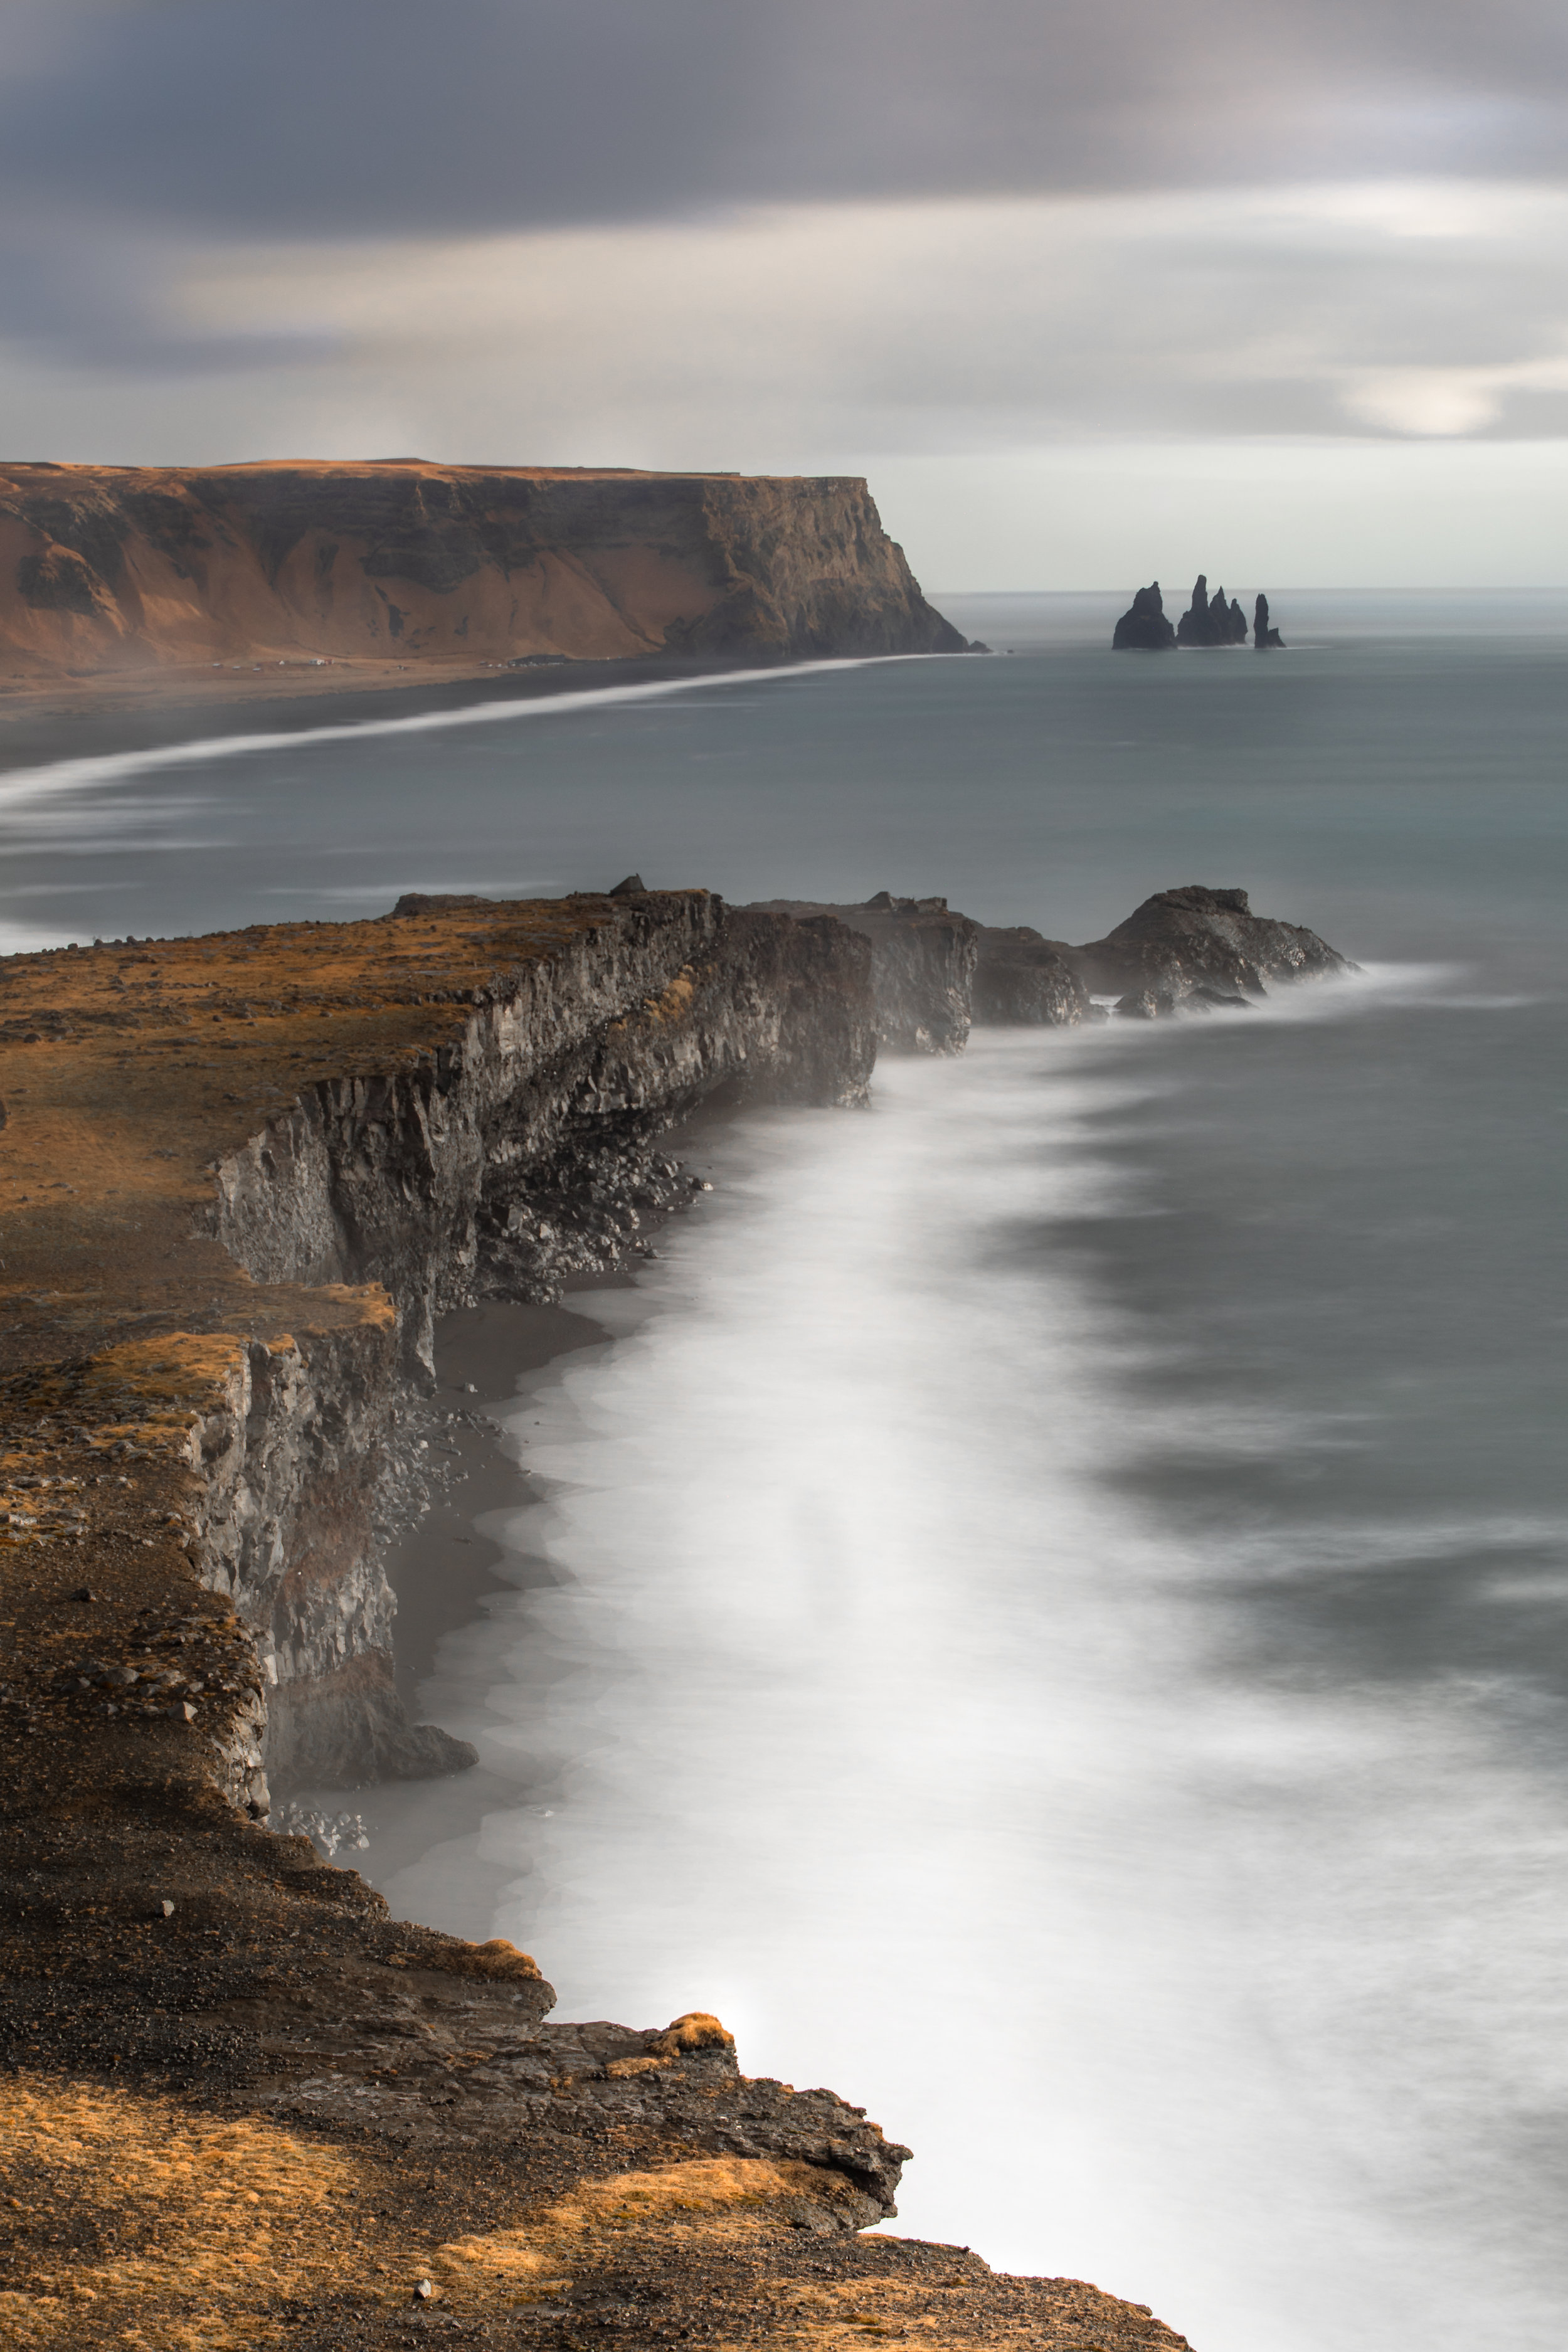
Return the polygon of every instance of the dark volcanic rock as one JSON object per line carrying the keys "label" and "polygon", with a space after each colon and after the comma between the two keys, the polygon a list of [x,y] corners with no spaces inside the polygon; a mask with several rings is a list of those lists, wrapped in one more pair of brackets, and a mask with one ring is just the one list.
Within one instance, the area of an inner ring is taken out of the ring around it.
{"label": "dark volcanic rock", "polygon": [[1308,929],[1252,914],[1246,891],[1190,885],[1156,895],[1103,940],[1065,951],[1075,971],[1094,994],[1118,996],[1120,1011],[1142,1018],[1262,997],[1268,984],[1352,972],[1356,967]]}
{"label": "dark volcanic rock", "polygon": [[1227,602],[1223,588],[1217,588],[1212,598],[1207,594],[1206,575],[1199,574],[1194,584],[1191,604],[1177,625],[1176,643],[1184,647],[1215,647],[1246,644],[1247,625],[1238,604],[1234,599]]}
{"label": "dark volcanic rock", "polygon": [[954,1054],[962,1051],[969,1034],[980,926],[950,909],[945,898],[896,898],[885,889],[862,905],[835,905],[784,901],[763,902],[747,912],[788,916],[799,921],[829,918],[869,940],[879,1048],[895,1053]]}
{"label": "dark volcanic rock", "polygon": [[972,999],[974,1022],[981,1025],[1077,1025],[1090,1014],[1089,991],[1068,960],[1075,951],[1059,942],[1048,940],[1028,926],[981,928]]}
{"label": "dark volcanic rock", "polygon": [[1269,625],[1269,609],[1268,596],[1260,593],[1255,602],[1254,644],[1257,649],[1283,649],[1283,640],[1279,630]]}
{"label": "dark volcanic rock", "polygon": [[1131,607],[1115,624],[1112,650],[1172,650],[1177,643],[1176,631],[1164,614],[1158,581],[1136,592]]}

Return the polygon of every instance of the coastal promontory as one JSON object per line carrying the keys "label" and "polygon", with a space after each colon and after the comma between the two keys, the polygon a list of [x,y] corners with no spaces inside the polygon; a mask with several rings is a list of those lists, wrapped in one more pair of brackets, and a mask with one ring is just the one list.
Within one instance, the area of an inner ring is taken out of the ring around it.
{"label": "coastal promontory", "polygon": [[291,1827],[278,1801],[291,1785],[464,1770],[474,1753],[398,1705],[376,1506],[415,1497],[455,1420],[433,1389],[432,1320],[466,1300],[553,1298],[564,1280],[626,1264],[694,1192],[662,1138],[699,1103],[861,1104],[895,993],[879,996],[876,966],[966,1015],[976,927],[933,900],[878,903],[856,923],[728,907],[704,890],[646,891],[633,878],[614,892],[534,902],[409,895],[380,919],[56,950],[0,961],[0,2340],[54,2352],[132,2345],[155,2352],[285,2344],[306,2352],[366,2352],[432,2339],[517,2352],[682,2343],[696,2352],[830,2352],[874,2335],[954,2352],[1032,2344],[1061,2352],[1183,2352],[1151,2313],[1076,2279],[998,2276],[970,2249],[879,2234],[910,2152],[834,2091],[743,2076],[723,2024],[697,2005],[670,2022],[555,2021],[552,1990],[528,1953],[414,1925]]}
{"label": "coastal promontory", "polygon": [[697,2005],[672,2022],[556,2021],[553,1992],[530,1954],[407,1921],[288,1812],[293,1790],[467,1772],[476,1750],[405,1709],[384,1534],[426,1508],[469,1415],[437,1374],[437,1318],[487,1300],[548,1307],[568,1283],[624,1272],[703,1187],[669,1151],[670,1130],[700,1106],[863,1106],[879,1051],[952,1055],[975,1020],[1075,1030],[1089,1018],[1201,1012],[1350,968],[1312,932],[1253,914],[1243,891],[1194,885],[1162,893],[1088,947],[975,922],[935,895],[735,908],[703,889],[647,890],[635,875],[611,891],[531,901],[408,893],[379,918],[27,952],[0,961],[0,2340],[54,2352],[132,2344],[157,2352],[286,2343],[308,2352],[370,2352],[428,2332],[518,2352],[682,2343],[697,2352],[831,2352],[871,2334],[953,2352],[1036,2344],[1060,2352],[1182,2352],[1183,2341],[1143,2309],[1076,2279],[1001,2277],[968,2249],[863,2232],[889,2217],[908,2150],[834,2091],[744,2076],[725,2027]]}
{"label": "coastal promontory", "polygon": [[297,689],[309,668],[374,666],[441,674],[534,662],[689,657],[759,660],[964,652],[967,641],[925,601],[900,548],[888,537],[863,478],[645,473],[631,469],[446,466],[410,458],[379,462],[276,462],[202,468],[38,464],[0,465],[0,681],[238,673],[247,688],[258,673],[286,671]]}

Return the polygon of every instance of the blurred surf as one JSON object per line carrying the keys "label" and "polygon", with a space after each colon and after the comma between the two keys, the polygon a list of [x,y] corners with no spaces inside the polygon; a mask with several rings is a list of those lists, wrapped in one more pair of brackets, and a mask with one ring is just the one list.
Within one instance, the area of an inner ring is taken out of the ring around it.
{"label": "blurred surf", "polygon": [[[1561,1693],[1538,1643],[1562,1606],[1562,1520],[1541,1449],[1547,1332],[1527,1315],[1489,1346],[1453,1244],[1468,1155],[1370,1108],[1355,1143],[1359,1213],[1294,1152],[1365,1058],[1397,1066],[1458,1025],[1494,1073],[1518,1052],[1520,1008],[1457,1003],[1438,973],[1391,971],[1229,1030],[983,1035],[963,1063],[891,1065],[868,1119],[772,1115],[741,1123],[705,1150],[719,1188],[633,1290],[579,1296],[616,1344],[531,1377],[510,1425],[543,1499],[487,1523],[521,1589],[446,1644],[426,1708],[481,1748],[489,1806],[380,1882],[415,1916],[484,1890],[472,1921],[542,1950],[570,2011],[659,2017],[699,2000],[726,2015],[753,2070],[845,2083],[915,2147],[900,2226],[971,2242],[1001,2267],[1089,2274],[1175,2318],[1207,2352],[1467,2345],[1489,2329],[1544,2346],[1563,2285],[1550,2217],[1563,2183],[1541,2125],[1563,2095]],[[1513,1423],[1515,1478],[1475,1479],[1465,1432],[1434,1425],[1466,1402]],[[377,1797],[373,1838],[395,1843],[397,1804]]]}

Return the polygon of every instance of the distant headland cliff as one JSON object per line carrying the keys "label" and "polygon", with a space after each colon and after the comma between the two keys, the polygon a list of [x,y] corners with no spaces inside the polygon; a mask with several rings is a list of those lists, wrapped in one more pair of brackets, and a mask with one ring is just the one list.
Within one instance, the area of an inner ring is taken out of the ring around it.
{"label": "distant headland cliff", "polygon": [[[1115,624],[1112,649],[1156,651],[1187,647],[1216,647],[1246,645],[1248,628],[1239,602],[1227,598],[1222,586],[1209,595],[1206,575],[1197,575],[1188,609],[1174,626],[1165,614],[1159,582],[1136,591],[1131,606]],[[1269,624],[1268,598],[1259,593],[1255,604],[1253,642],[1258,650],[1284,649],[1280,632]]]}
{"label": "distant headland cliff", "polygon": [[412,459],[362,463],[268,463],[196,469],[37,464],[0,466],[0,677],[47,679],[260,665],[294,669],[342,663],[468,669],[552,659],[610,660],[676,656],[787,660],[813,656],[965,652],[967,641],[926,602],[900,547],[887,537],[865,480],[855,478],[767,478],[605,469],[448,467]]}

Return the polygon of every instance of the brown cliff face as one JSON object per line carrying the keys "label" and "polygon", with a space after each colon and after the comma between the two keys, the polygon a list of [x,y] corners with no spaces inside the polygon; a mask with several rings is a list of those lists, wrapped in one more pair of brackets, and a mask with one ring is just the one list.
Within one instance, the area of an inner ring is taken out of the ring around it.
{"label": "brown cliff face", "polygon": [[663,654],[756,659],[964,651],[966,642],[924,600],[900,548],[887,538],[865,482],[856,478],[755,478],[537,468],[450,467],[410,462],[266,464],[212,468],[129,468],[41,465],[0,467],[0,676],[42,677],[214,665],[387,659],[408,665],[501,663],[537,657],[613,659]]}

